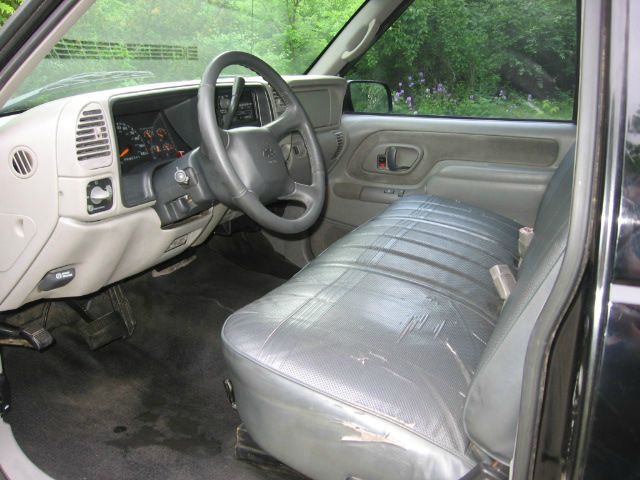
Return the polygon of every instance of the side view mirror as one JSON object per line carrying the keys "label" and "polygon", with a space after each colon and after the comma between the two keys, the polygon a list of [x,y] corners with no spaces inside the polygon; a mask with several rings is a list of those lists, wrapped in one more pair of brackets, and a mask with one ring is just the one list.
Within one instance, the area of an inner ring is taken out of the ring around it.
{"label": "side view mirror", "polygon": [[347,89],[344,102],[343,111],[353,113],[392,113],[392,97],[390,87],[383,82],[371,80],[351,80],[347,82]]}

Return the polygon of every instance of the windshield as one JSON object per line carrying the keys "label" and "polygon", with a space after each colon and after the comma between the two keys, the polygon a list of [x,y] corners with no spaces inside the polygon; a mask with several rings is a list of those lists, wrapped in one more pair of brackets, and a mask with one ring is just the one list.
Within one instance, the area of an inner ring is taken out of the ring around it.
{"label": "windshield", "polygon": [[97,0],[94,4],[40,63],[0,112],[20,111],[57,98],[108,88],[159,82],[199,79],[210,59],[227,50],[240,50],[255,54],[271,65],[281,74],[302,74],[362,4],[364,0],[157,0]]}

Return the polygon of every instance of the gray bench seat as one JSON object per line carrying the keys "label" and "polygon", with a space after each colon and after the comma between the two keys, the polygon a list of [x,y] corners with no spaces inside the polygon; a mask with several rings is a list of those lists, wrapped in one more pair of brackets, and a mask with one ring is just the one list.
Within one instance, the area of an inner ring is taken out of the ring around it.
{"label": "gray bench seat", "polygon": [[[454,201],[431,196],[411,196],[396,202],[375,218],[335,243],[284,285],[230,316],[223,329],[224,352],[230,369],[240,415],[256,442],[277,458],[313,478],[459,478],[485,455],[507,463],[512,449],[526,341],[541,305],[534,294],[551,281],[561,258],[571,184],[572,152],[557,172],[540,207],[534,240],[518,272],[518,224],[510,219]],[[507,264],[519,278],[516,290],[504,306],[495,289],[488,269],[497,264]],[[504,345],[515,334],[518,345]],[[496,433],[485,431],[489,423]],[[494,386],[504,380],[506,387]]]}

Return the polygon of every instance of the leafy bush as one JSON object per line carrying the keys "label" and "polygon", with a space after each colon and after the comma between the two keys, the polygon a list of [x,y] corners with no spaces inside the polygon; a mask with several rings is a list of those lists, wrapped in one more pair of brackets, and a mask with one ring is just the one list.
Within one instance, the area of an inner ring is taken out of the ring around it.
{"label": "leafy bush", "polygon": [[2,26],[15,11],[19,7],[23,0],[0,0],[0,26]]}
{"label": "leafy bush", "polygon": [[576,6],[574,0],[416,0],[348,73],[348,78],[375,79],[385,81],[393,88],[398,112],[440,115],[567,119],[572,117],[572,102],[575,82]]}

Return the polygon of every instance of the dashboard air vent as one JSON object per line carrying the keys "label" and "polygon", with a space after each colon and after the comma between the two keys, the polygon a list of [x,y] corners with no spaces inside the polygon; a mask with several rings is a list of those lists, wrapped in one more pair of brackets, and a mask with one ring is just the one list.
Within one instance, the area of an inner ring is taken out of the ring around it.
{"label": "dashboard air vent", "polygon": [[12,172],[16,177],[24,179],[31,177],[36,172],[37,164],[35,154],[25,147],[18,147],[11,152],[9,159],[10,168]]}
{"label": "dashboard air vent", "polygon": [[76,131],[76,150],[77,158],[79,162],[107,157],[111,158],[111,150],[109,133],[104,113],[99,104],[94,103],[86,106],[81,113],[78,120]]}
{"label": "dashboard air vent", "polygon": [[286,110],[287,106],[286,102],[285,101],[278,91],[274,88],[272,88],[272,92],[275,104],[274,107],[275,112],[278,117]]}
{"label": "dashboard air vent", "polygon": [[337,148],[335,152],[334,157],[335,159],[339,158],[342,153],[344,149],[345,143],[345,139],[344,132],[338,130],[334,132],[337,142]]}

